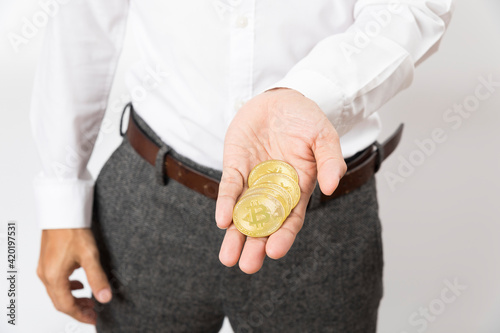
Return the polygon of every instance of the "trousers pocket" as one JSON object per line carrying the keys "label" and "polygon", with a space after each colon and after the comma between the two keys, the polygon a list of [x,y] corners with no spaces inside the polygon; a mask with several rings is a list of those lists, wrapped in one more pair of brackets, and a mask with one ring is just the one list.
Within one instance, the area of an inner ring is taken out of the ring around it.
{"label": "trousers pocket", "polygon": [[382,271],[382,261],[380,247],[380,241],[375,237],[358,236],[354,238],[341,243],[333,242],[328,242],[328,236],[324,235],[317,238],[317,250],[315,250],[316,261],[318,264],[318,279],[323,281],[325,288],[325,293],[329,294],[327,300],[331,305],[340,304],[357,303],[355,307],[362,307],[377,303],[380,299],[381,295]]}
{"label": "trousers pocket", "polygon": [[120,144],[111,154],[103,165],[97,176],[96,181],[95,180],[96,185],[101,182],[104,177],[105,179],[105,175],[107,175],[109,170],[113,167],[114,163],[115,160],[120,153],[120,152],[123,148],[127,140],[123,139],[122,140]]}

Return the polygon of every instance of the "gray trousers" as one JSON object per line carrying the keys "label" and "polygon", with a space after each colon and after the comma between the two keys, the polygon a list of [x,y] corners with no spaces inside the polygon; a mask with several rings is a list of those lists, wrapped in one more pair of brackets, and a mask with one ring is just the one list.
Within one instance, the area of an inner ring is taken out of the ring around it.
{"label": "gray trousers", "polygon": [[[112,285],[113,299],[107,305],[96,302],[97,320],[97,332],[218,332],[226,315],[235,332],[315,332],[364,333],[376,331],[377,313],[382,293],[382,272],[383,264],[380,225],[374,178],[353,192],[326,203],[319,203],[319,186],[313,194],[304,225],[287,255],[279,260],[265,259],[262,269],[255,274],[247,275],[236,266],[228,269],[218,261],[218,253],[225,231],[218,228],[214,221],[215,201],[193,191],[162,174],[162,169],[149,164],[139,156],[125,138],[102,168],[96,183],[92,229],[100,251],[102,265]],[[219,179],[221,172],[203,167],[179,155],[174,151],[169,152],[186,164]],[[138,115],[132,113],[141,128],[159,145],[166,146]]]}

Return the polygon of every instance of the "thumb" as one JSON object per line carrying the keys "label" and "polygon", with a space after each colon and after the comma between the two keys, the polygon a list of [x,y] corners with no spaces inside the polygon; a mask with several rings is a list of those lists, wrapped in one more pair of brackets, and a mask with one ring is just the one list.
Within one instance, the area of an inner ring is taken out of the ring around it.
{"label": "thumb", "polygon": [[348,170],[342,154],[339,138],[333,126],[329,123],[330,126],[325,126],[316,139],[313,146],[313,152],[316,160],[318,177],[317,178],[321,191],[326,195],[330,195],[334,192],[338,185],[340,180]]}
{"label": "thumb", "polygon": [[110,301],[112,297],[112,293],[108,279],[100,263],[98,256],[93,256],[82,261],[81,265],[85,272],[90,286],[93,294],[98,301],[102,303],[106,303]]}

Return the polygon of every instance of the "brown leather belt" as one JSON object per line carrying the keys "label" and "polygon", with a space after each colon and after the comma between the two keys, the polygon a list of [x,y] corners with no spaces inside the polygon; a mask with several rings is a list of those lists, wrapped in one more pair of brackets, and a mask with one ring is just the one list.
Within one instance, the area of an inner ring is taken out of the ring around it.
{"label": "brown leather belt", "polygon": [[[398,128],[383,144],[375,143],[353,157],[346,160],[347,166],[347,171],[333,194],[329,196],[322,194],[320,201],[325,202],[348,193],[364,184],[377,172],[381,164],[396,148],[401,138],[404,125],[402,123]],[[211,178],[195,170],[175,159],[169,154],[167,154],[164,162],[167,177],[176,181],[212,199],[216,199],[218,193],[219,181]],[[160,148],[142,131],[136,123],[133,116],[130,116],[128,127],[126,135],[131,145],[141,157],[154,166],[158,152]]]}

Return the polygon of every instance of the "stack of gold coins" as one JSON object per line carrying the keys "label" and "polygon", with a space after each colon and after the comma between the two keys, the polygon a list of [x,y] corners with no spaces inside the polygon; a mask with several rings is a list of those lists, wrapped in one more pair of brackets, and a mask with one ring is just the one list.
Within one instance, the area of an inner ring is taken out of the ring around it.
{"label": "stack of gold coins", "polygon": [[265,237],[277,231],[299,201],[300,197],[300,188],[298,184],[298,175],[295,169],[287,163],[279,160],[269,160],[259,164],[253,168],[248,177],[248,189],[236,204],[233,211],[233,222],[239,231],[247,236],[256,237]]}

